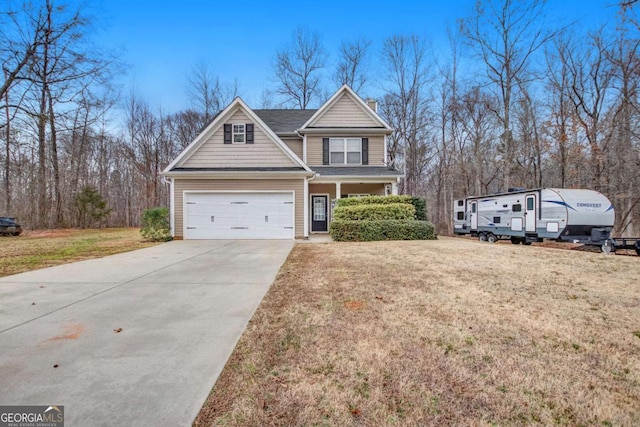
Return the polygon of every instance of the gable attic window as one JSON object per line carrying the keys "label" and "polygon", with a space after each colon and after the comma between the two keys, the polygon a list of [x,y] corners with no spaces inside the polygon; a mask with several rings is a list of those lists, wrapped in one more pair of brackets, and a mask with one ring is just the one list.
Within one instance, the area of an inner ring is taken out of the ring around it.
{"label": "gable attic window", "polygon": [[250,123],[244,124],[237,124],[239,123],[232,124],[228,123],[224,125],[224,144],[254,144],[254,124]]}
{"label": "gable attic window", "polygon": [[245,143],[245,125],[243,124],[233,124],[232,127],[232,139],[233,143]]}

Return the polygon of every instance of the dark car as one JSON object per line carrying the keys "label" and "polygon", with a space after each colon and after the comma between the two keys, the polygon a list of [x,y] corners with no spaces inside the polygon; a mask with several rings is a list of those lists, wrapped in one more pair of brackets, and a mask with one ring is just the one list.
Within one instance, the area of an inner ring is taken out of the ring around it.
{"label": "dark car", "polygon": [[0,235],[8,235],[17,236],[21,234],[22,230],[21,226],[15,221],[15,218],[7,217],[0,217]]}

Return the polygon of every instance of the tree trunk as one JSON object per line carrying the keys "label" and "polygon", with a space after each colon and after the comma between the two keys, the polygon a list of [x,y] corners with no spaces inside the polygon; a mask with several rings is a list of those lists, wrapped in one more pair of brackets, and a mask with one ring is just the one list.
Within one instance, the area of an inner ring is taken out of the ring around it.
{"label": "tree trunk", "polygon": [[54,227],[59,227],[64,223],[62,212],[62,193],[60,187],[60,178],[58,154],[57,143],[57,135],[53,105],[53,100],[48,89],[49,115],[50,141],[51,149],[51,156],[53,169],[54,185],[55,210],[54,215]]}
{"label": "tree trunk", "polygon": [[5,191],[5,208],[8,215],[12,214],[11,213],[11,189],[10,182],[11,152],[10,148],[11,134],[11,124],[9,106],[9,89],[7,88],[5,94],[6,110],[5,108],[6,115],[6,119],[5,134],[6,138],[5,157],[4,183]]}

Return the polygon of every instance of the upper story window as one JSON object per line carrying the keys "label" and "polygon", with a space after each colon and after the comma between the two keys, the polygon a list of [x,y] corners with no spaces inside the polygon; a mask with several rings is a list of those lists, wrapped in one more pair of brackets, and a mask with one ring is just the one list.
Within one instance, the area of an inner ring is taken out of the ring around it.
{"label": "upper story window", "polygon": [[232,138],[233,143],[245,143],[245,125],[243,124],[234,124],[233,123],[232,128],[233,133]]}
{"label": "upper story window", "polygon": [[354,138],[350,137],[338,138],[323,137],[322,140],[322,165],[333,165],[337,166],[344,165],[369,165],[369,138]]}
{"label": "upper story window", "polygon": [[334,165],[347,164],[362,164],[362,138],[330,138],[330,164]]}

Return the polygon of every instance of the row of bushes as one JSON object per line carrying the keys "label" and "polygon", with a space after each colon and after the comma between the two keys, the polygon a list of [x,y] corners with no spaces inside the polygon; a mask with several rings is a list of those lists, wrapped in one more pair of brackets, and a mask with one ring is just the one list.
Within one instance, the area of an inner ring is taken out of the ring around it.
{"label": "row of bushes", "polygon": [[433,240],[437,238],[433,225],[429,221],[406,220],[340,220],[334,219],[331,224],[331,236],[334,241],[369,241],[392,240]]}
{"label": "row of bushes", "polygon": [[330,234],[335,241],[366,241],[389,240],[428,240],[437,238],[433,225],[426,220],[426,202],[424,198],[405,196],[368,196],[364,197],[339,199],[333,214],[333,220],[330,226]]}
{"label": "row of bushes", "polygon": [[[363,197],[339,199],[333,214],[333,220],[330,227],[330,233],[333,239],[337,241],[412,240],[437,239],[432,223],[426,222],[426,201],[422,198],[406,196],[367,196]],[[142,218],[141,233],[145,239],[153,241],[165,241],[171,239],[169,219],[169,213],[167,208],[152,208],[145,211]]]}

